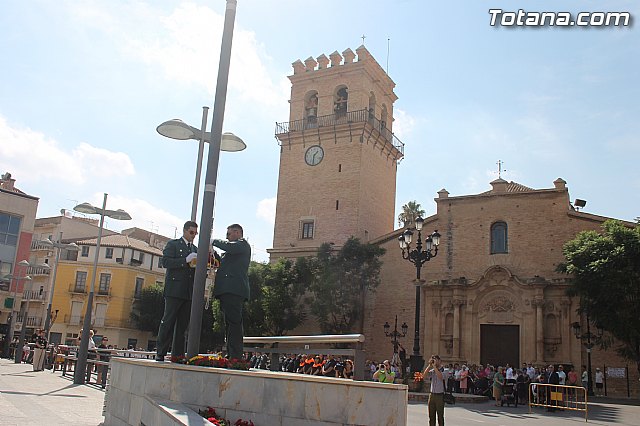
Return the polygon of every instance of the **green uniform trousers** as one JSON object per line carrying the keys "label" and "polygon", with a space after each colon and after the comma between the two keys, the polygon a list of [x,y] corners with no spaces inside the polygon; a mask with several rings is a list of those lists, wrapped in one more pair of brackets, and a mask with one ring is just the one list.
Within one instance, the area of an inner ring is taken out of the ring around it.
{"label": "green uniform trousers", "polygon": [[227,346],[227,352],[229,359],[241,359],[243,355],[243,315],[244,297],[228,293],[218,296],[220,303],[220,308],[224,318],[225,324],[225,339]]}
{"label": "green uniform trousers", "polygon": [[191,308],[191,300],[169,297],[164,297],[165,305],[164,314],[159,328],[157,342],[157,353],[160,357],[166,355],[169,348],[171,342],[171,352],[172,356],[184,356],[185,340],[185,333],[189,324]]}

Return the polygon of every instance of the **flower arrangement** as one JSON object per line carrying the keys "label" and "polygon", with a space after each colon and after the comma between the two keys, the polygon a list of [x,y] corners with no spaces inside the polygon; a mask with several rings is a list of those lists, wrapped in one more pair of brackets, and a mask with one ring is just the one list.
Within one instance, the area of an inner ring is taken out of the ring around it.
{"label": "flower arrangement", "polygon": [[229,420],[225,419],[217,414],[214,408],[208,407],[204,410],[199,410],[199,414],[206,419],[211,423],[217,426],[254,426],[254,424],[251,420],[247,421],[246,420],[238,419],[235,423],[231,423]]}
{"label": "flower arrangement", "polygon": [[170,360],[172,363],[185,364],[187,363],[187,360],[185,356],[171,356]]}
{"label": "flower arrangement", "polygon": [[422,373],[420,372],[415,372],[414,375],[414,382],[416,383],[420,383],[424,382],[424,377]]}
{"label": "flower arrangement", "polygon": [[247,361],[240,359],[228,359],[223,357],[219,355],[197,355],[184,362],[188,365],[203,366],[208,367],[225,368],[239,370],[249,370],[249,365]]}

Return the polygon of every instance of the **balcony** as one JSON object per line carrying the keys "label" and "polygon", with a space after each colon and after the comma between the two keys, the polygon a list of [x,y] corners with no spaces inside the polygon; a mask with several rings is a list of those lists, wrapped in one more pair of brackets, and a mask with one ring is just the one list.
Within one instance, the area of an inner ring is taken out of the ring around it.
{"label": "balcony", "polygon": [[86,286],[85,284],[72,283],[70,284],[69,285],[69,291],[70,293],[79,294],[85,294],[87,293]]}
{"label": "balcony", "polygon": [[111,287],[107,287],[109,288],[98,288],[97,292],[96,290],[96,295],[101,296],[111,296]]}
{"label": "balcony", "polygon": [[32,316],[28,316],[27,319],[26,326],[29,327],[42,327],[43,323],[43,319],[40,317]]}
{"label": "balcony", "polygon": [[71,325],[79,325],[83,322],[84,318],[83,316],[79,315],[65,315],[64,319],[64,323]]}
{"label": "balcony", "polygon": [[[337,113],[323,116],[315,117],[314,116],[299,120],[277,123],[275,131],[276,136],[280,136],[312,129],[333,128],[343,125],[351,125],[357,123],[363,123],[368,131],[369,135],[373,134],[377,137],[378,135],[394,148],[390,150],[395,152],[395,159],[400,160],[404,155],[404,144],[386,127],[385,123],[376,118],[365,109],[361,110]],[[283,136],[279,140],[281,143],[288,139]]]}
{"label": "balcony", "polygon": [[47,297],[47,293],[34,290],[28,290],[23,293],[23,301],[39,301],[43,302],[45,301]]}
{"label": "balcony", "polygon": [[34,251],[51,251],[54,249],[51,245],[43,243],[42,241],[34,240],[33,240],[31,244],[31,250]]}
{"label": "balcony", "polygon": [[47,268],[38,266],[29,266],[27,269],[27,275],[29,275],[33,277],[36,276],[47,276],[50,274],[51,268]]}
{"label": "balcony", "polygon": [[131,258],[129,265],[132,266],[140,266],[144,263],[138,259]]}

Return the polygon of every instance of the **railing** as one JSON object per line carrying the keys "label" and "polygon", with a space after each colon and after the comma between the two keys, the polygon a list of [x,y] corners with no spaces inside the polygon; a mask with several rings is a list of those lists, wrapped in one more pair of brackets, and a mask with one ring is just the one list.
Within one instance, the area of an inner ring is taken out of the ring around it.
{"label": "railing", "polygon": [[138,259],[132,258],[131,257],[129,265],[132,266],[140,266],[144,263]]}
{"label": "railing", "polygon": [[78,325],[83,322],[83,316],[79,315],[65,315],[64,319],[64,323],[71,325]]}
{"label": "railing", "polygon": [[53,249],[52,245],[43,243],[42,241],[34,240],[33,240],[31,244],[31,250],[44,250],[49,251],[53,250]]}
{"label": "railing", "polygon": [[87,292],[86,285],[79,285],[76,283],[73,283],[69,284],[69,292],[71,293],[82,294],[86,294]]}
{"label": "railing", "polygon": [[26,326],[29,327],[41,327],[43,324],[42,317],[29,316],[27,317]]}
{"label": "railing", "polygon": [[111,294],[111,287],[109,287],[105,289],[103,288],[99,288],[96,293],[97,295],[102,296],[110,296]]}
{"label": "railing", "polygon": [[364,109],[363,110],[351,111],[344,113],[336,113],[328,115],[316,117],[312,116],[307,118],[292,121],[276,123],[275,135],[279,135],[313,129],[327,127],[331,127],[344,124],[365,122],[370,124],[376,130],[381,134],[383,138],[394,146],[400,153],[401,158],[404,154],[404,144],[386,127],[385,123],[373,116],[368,110]]}
{"label": "railing", "polygon": [[40,301],[44,301],[46,298],[46,292],[42,291],[42,292],[34,290],[28,290],[23,292],[23,301],[34,301],[32,300]]}
{"label": "railing", "polygon": [[30,266],[28,267],[27,268],[27,275],[36,276],[45,276],[50,274],[51,268],[47,268],[39,266]]}
{"label": "railing", "polygon": [[[354,380],[364,380],[365,366],[364,352],[361,347],[365,340],[365,336],[361,334],[350,334],[348,335],[321,335],[299,336],[280,336],[258,337],[244,337],[243,341],[246,345],[248,343],[261,344],[271,344],[272,348],[256,347],[244,347],[244,352],[258,352],[271,354],[271,371],[278,371],[278,355],[290,353],[303,354],[318,354],[331,355],[350,356],[354,358]],[[336,343],[349,344],[354,344],[355,348],[349,349],[311,348],[309,344],[338,344]],[[301,344],[305,344],[304,348],[296,347],[280,347],[279,344]]]}
{"label": "railing", "polygon": [[538,383],[531,383],[529,390],[529,413],[532,413],[532,407],[538,406],[550,409],[558,409],[580,411],[584,411],[585,421],[587,421],[588,415],[588,408],[587,391],[584,387]]}

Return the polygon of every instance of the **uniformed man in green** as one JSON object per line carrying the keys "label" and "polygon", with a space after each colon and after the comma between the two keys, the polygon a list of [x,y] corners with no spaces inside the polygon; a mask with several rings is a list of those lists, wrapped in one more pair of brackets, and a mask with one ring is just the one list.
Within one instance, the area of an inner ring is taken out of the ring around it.
{"label": "uniformed man in green", "polygon": [[238,223],[228,226],[226,236],[227,240],[214,239],[212,245],[224,251],[219,267],[216,273],[213,295],[220,300],[220,307],[225,323],[225,338],[227,345],[227,355],[229,359],[241,359],[243,354],[243,303],[249,299],[249,292],[248,269],[251,258],[251,248],[249,244],[243,237],[243,229]]}
{"label": "uniformed man in green", "polygon": [[156,361],[163,361],[170,344],[172,357],[184,356],[185,338],[185,332],[188,326],[190,318],[192,292],[195,273],[195,263],[197,259],[197,247],[192,243],[197,233],[197,224],[192,221],[186,221],[183,227],[183,237],[168,241],[163,251],[162,266],[167,269],[165,277],[164,294],[164,313],[158,332]]}

